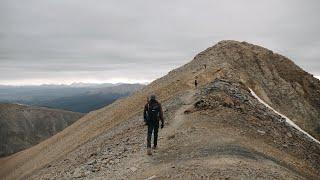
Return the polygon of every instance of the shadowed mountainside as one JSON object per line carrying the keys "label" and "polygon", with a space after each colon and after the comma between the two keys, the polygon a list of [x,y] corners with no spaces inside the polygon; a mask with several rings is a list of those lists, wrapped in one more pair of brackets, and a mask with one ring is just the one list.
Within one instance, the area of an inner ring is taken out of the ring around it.
{"label": "shadowed mountainside", "polygon": [[83,116],[83,114],[79,113],[46,108],[4,103],[0,103],[0,156],[4,156],[15,153],[22,150],[30,147],[52,136],[66,127],[70,125]]}

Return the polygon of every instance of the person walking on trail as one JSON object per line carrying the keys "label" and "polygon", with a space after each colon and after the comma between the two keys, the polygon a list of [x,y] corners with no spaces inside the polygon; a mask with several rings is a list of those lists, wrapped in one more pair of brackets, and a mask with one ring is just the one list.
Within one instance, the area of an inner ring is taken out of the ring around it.
{"label": "person walking on trail", "polygon": [[198,82],[196,78],[194,82],[195,88],[197,88]]}
{"label": "person walking on trail", "polygon": [[160,119],[161,121],[161,130],[164,126],[164,121],[162,107],[160,103],[156,100],[156,96],[151,94],[149,102],[145,105],[144,112],[144,118],[146,118],[147,126],[148,124],[147,139],[147,153],[148,155],[152,155],[151,144],[151,142],[152,132],[154,136],[153,150],[154,149],[158,148],[157,147],[158,134],[159,124]]}

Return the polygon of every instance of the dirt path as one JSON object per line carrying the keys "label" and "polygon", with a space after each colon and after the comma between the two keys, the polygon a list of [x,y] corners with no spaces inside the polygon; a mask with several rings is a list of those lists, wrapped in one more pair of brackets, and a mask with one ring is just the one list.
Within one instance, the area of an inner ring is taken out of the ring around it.
{"label": "dirt path", "polygon": [[[192,108],[194,99],[193,98],[195,94],[196,90],[197,89],[191,89],[190,91],[189,89],[185,95],[181,97],[183,104],[175,113],[174,117],[171,123],[161,132],[160,136],[161,140],[167,138],[169,138],[175,134],[176,134],[177,129],[180,127],[183,122],[185,114],[184,114],[186,110]],[[160,141],[160,143],[164,143],[166,142]]]}
{"label": "dirt path", "polygon": [[[159,149],[154,151],[152,156],[148,156],[146,153],[146,126],[141,127],[136,125],[131,125],[130,131],[116,130],[119,131],[126,132],[126,133],[117,135],[113,137],[111,141],[106,144],[118,144],[120,146],[124,146],[118,143],[125,139],[136,139],[137,144],[133,145],[128,145],[126,149],[134,149],[137,151],[133,153],[128,153],[126,156],[120,155],[123,158],[119,159],[119,155],[123,148],[115,148],[121,151],[113,151],[112,165],[109,161],[105,167],[98,172],[89,174],[81,178],[86,179],[136,179],[136,175],[142,175],[142,179],[147,177],[143,175],[145,169],[150,169],[154,164],[159,162],[156,158],[161,154],[160,150],[168,148],[168,137],[173,136],[177,133],[177,129],[183,124],[184,116],[185,116],[184,111],[192,107],[193,100],[196,90],[197,89],[191,89],[183,93],[177,100],[173,100],[172,102],[177,109],[170,107],[168,107],[163,104],[165,109],[167,109],[173,113],[172,115],[165,119],[166,123],[164,128],[159,130]],[[100,164],[102,162],[106,159],[105,155],[101,155],[77,167],[82,167],[82,169],[86,169],[88,162],[92,162],[96,161]],[[140,113],[137,118],[138,119],[131,120],[127,123],[131,124],[140,120]],[[100,166],[102,165],[95,165]]]}
{"label": "dirt path", "polygon": [[[143,174],[145,169],[150,169],[150,165],[151,167],[155,162],[155,156],[157,156],[160,150],[168,146],[167,139],[173,136],[177,133],[177,129],[183,124],[184,116],[184,112],[193,106],[193,99],[196,91],[195,89],[191,89],[186,92],[181,98],[183,105],[174,113],[174,117],[167,123],[164,129],[160,130],[159,135],[159,146],[160,144],[159,150],[154,151],[152,156],[150,156],[146,155],[146,150],[145,148],[137,154],[136,155],[134,159],[133,158],[130,162],[126,163],[132,167],[128,169],[137,169],[137,172],[135,172],[135,175],[139,174]],[[151,176],[149,177],[145,177],[146,179],[150,178],[151,179],[156,178],[156,176]],[[136,179],[137,176],[131,176],[131,179]],[[130,178],[129,174],[126,176]]]}
{"label": "dirt path", "polygon": [[[139,170],[129,179],[159,179],[158,175],[160,171],[167,168],[168,164],[161,160],[161,156],[166,154],[166,150],[170,145],[169,139],[173,138],[180,132],[179,128],[184,124],[185,116],[185,111],[192,108],[193,106],[195,94],[197,91],[197,89],[191,89],[186,91],[184,95],[180,97],[182,104],[183,105],[176,110],[172,119],[170,119],[167,125],[164,129],[160,131],[159,136],[159,146],[160,144],[159,150],[154,151],[153,156],[147,156],[145,150],[141,152],[137,156],[138,158],[134,160],[136,166]],[[147,173],[143,170],[149,169]]]}

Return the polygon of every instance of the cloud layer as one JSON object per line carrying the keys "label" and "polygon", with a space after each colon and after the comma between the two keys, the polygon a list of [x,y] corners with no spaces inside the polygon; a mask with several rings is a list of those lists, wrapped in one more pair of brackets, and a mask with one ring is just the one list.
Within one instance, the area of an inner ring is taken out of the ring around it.
{"label": "cloud layer", "polygon": [[269,48],[288,57],[310,73],[320,75],[320,22],[318,18],[320,14],[320,1],[316,0],[305,1],[297,0],[264,0],[260,1],[250,0],[203,0],[199,1],[177,0],[151,1],[147,0],[127,1],[110,1],[94,0],[90,1],[78,0],[27,0],[1,0],[0,8],[0,84],[70,83],[74,81],[95,82],[115,82],[119,81],[134,82],[150,81],[163,75],[170,70],[191,60],[197,53],[223,39],[231,39],[250,42]]}

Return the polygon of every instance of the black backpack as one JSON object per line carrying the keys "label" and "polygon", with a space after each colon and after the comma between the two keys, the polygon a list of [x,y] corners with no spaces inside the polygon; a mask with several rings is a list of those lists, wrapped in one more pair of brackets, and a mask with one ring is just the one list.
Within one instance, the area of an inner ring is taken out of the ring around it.
{"label": "black backpack", "polygon": [[158,102],[149,102],[148,107],[148,118],[149,122],[157,122],[160,114],[160,106]]}

